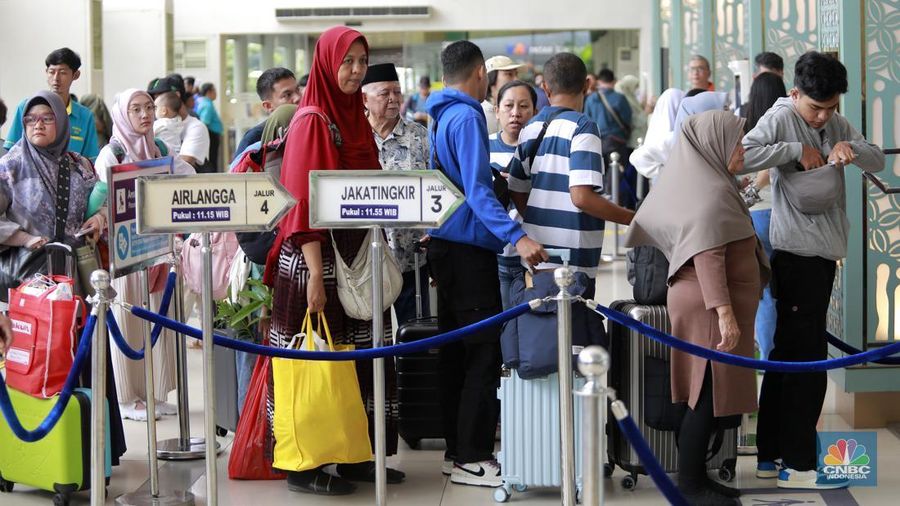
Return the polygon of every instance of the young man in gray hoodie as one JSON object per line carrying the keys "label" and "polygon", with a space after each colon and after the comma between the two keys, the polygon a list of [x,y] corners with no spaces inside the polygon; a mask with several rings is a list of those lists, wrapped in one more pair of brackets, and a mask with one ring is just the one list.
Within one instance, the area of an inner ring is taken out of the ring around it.
{"label": "young man in gray hoodie", "polygon": [[[779,99],[744,138],[746,173],[771,168],[773,204],[770,238],[774,251],[772,259],[772,294],[776,298],[777,320],[774,343],[769,359],[795,362],[827,359],[826,319],[836,268],[836,261],[846,256],[849,224],[846,214],[844,166],[853,164],[866,171],[877,172],[884,168],[884,155],[878,147],[867,142],[836,109],[847,86],[847,70],[839,61],[823,53],[808,52],[796,62],[794,86],[788,97]],[[758,426],[758,478],[777,478],[780,488],[821,489],[846,486],[847,482],[833,481],[818,472],[817,424],[826,392],[827,377],[825,372],[793,374],[766,372],[762,385]]]}

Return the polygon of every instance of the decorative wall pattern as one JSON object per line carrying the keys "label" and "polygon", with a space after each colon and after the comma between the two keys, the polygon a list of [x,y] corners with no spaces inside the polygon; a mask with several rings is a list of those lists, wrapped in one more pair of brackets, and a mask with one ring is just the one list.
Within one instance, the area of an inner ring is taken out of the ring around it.
{"label": "decorative wall pattern", "polygon": [[[868,0],[866,4],[866,96],[868,140],[885,148],[900,146],[900,129],[897,124],[900,113],[900,23],[900,0]],[[885,196],[874,186],[869,184],[867,205],[868,233],[868,318],[867,335],[877,341],[900,340],[900,195]],[[878,174],[890,187],[900,186],[900,155],[887,157],[885,171]]]}
{"label": "decorative wall pattern", "polygon": [[[706,30],[703,24],[703,18],[701,15],[700,0],[684,0],[682,4],[683,28],[682,46],[684,62],[682,62],[684,70],[686,82],[682,84],[685,90],[691,89],[687,80],[689,77],[687,69],[689,64],[690,57],[695,54],[702,54],[701,34]],[[709,59],[711,55],[702,55]]]}
{"label": "decorative wall pattern", "polygon": [[747,49],[748,45],[747,37],[748,31],[748,17],[744,0],[716,0],[715,4],[716,36],[714,46],[714,58],[713,81],[718,91],[729,91],[733,89],[733,75],[728,66],[729,61],[749,58]]}
{"label": "decorative wall pattern", "polygon": [[789,88],[793,82],[794,66],[799,56],[808,51],[818,49],[818,33],[817,5],[815,0],[774,0],[766,3],[765,44],[766,50],[774,52],[782,56],[785,61],[785,80]]}
{"label": "decorative wall pattern", "polygon": [[820,39],[819,50],[827,52],[838,52],[840,45],[840,2],[837,0],[819,0],[819,31]]}

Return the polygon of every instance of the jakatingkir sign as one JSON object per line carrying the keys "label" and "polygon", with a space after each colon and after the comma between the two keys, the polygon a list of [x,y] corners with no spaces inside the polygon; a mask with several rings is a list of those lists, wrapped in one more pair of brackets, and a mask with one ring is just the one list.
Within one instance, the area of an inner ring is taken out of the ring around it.
{"label": "jakatingkir sign", "polygon": [[451,215],[464,200],[464,196],[441,172],[429,170],[397,171],[362,170],[337,170],[333,171],[311,171],[310,176],[310,222],[311,227],[334,228],[358,228],[374,226],[383,226],[413,228],[437,228]]}

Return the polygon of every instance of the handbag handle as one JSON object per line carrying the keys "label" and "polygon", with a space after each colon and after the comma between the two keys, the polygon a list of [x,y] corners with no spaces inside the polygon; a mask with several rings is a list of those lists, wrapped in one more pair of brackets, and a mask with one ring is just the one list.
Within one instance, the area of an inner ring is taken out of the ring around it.
{"label": "handbag handle", "polygon": [[332,336],[325,315],[324,311],[318,313],[318,323],[320,327],[324,327],[325,332],[325,336],[329,346],[329,351],[335,351]]}

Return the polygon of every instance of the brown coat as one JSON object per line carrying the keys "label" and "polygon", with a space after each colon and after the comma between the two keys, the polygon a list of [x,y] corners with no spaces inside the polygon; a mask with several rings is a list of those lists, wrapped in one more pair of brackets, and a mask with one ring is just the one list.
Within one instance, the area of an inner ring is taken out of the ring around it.
{"label": "brown coat", "polygon": [[[715,307],[732,304],[741,333],[738,346],[729,353],[751,357],[754,349],[754,323],[760,295],[760,268],[755,255],[757,238],[753,236],[698,253],[674,275],[668,294],[668,306],[674,335],[688,342],[714,350],[721,339]],[[758,409],[755,370],[712,362],[713,381],[714,415],[720,417],[752,412]],[[688,402],[693,409],[699,397],[708,360],[673,350],[671,364],[672,402]]]}

